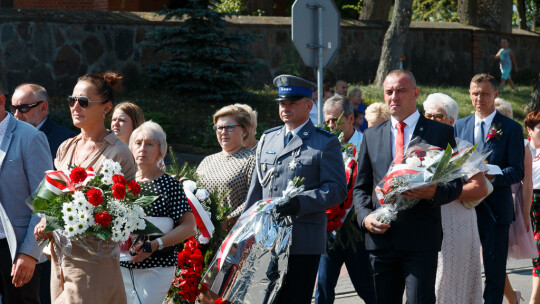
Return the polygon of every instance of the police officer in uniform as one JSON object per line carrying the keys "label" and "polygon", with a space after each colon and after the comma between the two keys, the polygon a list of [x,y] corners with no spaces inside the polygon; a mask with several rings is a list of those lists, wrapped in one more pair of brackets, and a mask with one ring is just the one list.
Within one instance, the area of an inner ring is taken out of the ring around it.
{"label": "police officer in uniform", "polygon": [[336,136],[315,126],[308,117],[313,105],[311,99],[315,84],[295,76],[282,75],[275,78],[273,84],[280,89],[276,100],[279,104],[279,115],[285,125],[265,131],[259,143],[257,150],[256,172],[253,176],[247,199],[246,210],[258,200],[281,196],[289,181],[296,177],[305,177],[305,191],[285,204],[276,207],[276,211],[282,216],[292,216],[293,222],[292,243],[288,265],[288,271],[276,303],[306,304],[311,302],[320,256],[326,249],[326,217],[325,210],[344,201],[347,195],[345,173],[340,144]]}

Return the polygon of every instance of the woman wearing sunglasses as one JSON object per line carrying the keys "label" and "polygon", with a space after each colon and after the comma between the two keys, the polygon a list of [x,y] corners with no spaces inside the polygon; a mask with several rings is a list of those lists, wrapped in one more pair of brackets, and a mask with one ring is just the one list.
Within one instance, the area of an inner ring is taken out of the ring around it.
{"label": "woman wearing sunglasses", "polygon": [[251,115],[244,109],[234,105],[229,105],[217,111],[213,116],[213,120],[214,124],[213,129],[215,132],[222,151],[204,158],[197,169],[197,173],[203,186],[209,190],[217,188],[221,194],[225,193],[229,191],[223,200],[223,204],[230,206],[232,212],[229,216],[229,220],[225,223],[223,228],[227,231],[234,223],[243,210],[242,205],[245,201],[251,181],[255,160],[255,152],[244,146],[243,145],[243,140],[249,137],[249,133],[251,129]]}
{"label": "woman wearing sunglasses", "polygon": [[[58,170],[67,170],[76,166],[87,168],[92,167],[98,174],[105,160],[110,159],[120,163],[124,175],[127,180],[134,179],[137,168],[133,157],[128,147],[111,131],[105,128],[105,118],[112,109],[114,101],[113,86],[121,81],[119,75],[109,72],[104,74],[91,73],[79,78],[72,95],[68,99],[73,123],[76,127],[82,129],[80,135],[65,141],[60,146],[54,163]],[[115,251],[118,246],[111,246],[96,253],[89,252],[86,246],[76,240],[72,240],[71,254],[63,256],[60,265],[55,251],[64,249],[58,245],[51,246],[51,297],[53,303],[77,303],[81,302],[96,303],[126,303],[126,296],[119,264],[119,259]],[[41,222],[36,228],[36,239],[51,237],[43,233],[44,226]],[[90,235],[85,239],[88,244],[94,244]]]}

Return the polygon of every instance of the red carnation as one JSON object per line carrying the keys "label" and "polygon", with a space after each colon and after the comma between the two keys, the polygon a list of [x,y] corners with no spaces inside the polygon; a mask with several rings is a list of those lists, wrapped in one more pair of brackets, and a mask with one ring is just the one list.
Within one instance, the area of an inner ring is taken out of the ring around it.
{"label": "red carnation", "polygon": [[110,225],[111,221],[111,216],[107,211],[103,211],[94,215],[95,222],[100,225],[104,227],[106,227]]}
{"label": "red carnation", "polygon": [[134,196],[136,196],[140,193],[141,189],[140,185],[134,180],[132,180],[126,185],[128,185],[128,189],[132,192]]}
{"label": "red carnation", "polygon": [[86,193],[86,195],[90,204],[97,207],[98,206],[105,201],[104,200],[101,190],[100,190],[96,188],[90,188]]}
{"label": "red carnation", "polygon": [[87,177],[87,175],[86,170],[80,167],[76,167],[70,171],[70,178],[73,183],[79,183],[84,181]]}
{"label": "red carnation", "polygon": [[120,185],[126,186],[128,184],[126,180],[123,175],[117,174],[116,174],[112,176],[112,179],[113,183],[118,184],[122,184]]}
{"label": "red carnation", "polygon": [[125,185],[119,184],[114,184],[111,188],[113,195],[116,199],[122,199],[125,197],[126,193],[126,189]]}

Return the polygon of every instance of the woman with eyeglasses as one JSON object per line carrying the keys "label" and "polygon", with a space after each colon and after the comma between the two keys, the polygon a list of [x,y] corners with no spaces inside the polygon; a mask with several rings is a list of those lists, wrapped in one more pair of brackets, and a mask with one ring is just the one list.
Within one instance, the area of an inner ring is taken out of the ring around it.
{"label": "woman with eyeglasses", "polygon": [[222,203],[230,207],[232,212],[229,216],[229,220],[223,225],[225,230],[229,230],[243,210],[243,204],[246,198],[251,181],[255,162],[255,153],[251,150],[243,145],[243,140],[248,138],[251,127],[251,118],[249,113],[242,108],[234,105],[229,105],[217,111],[213,116],[213,120],[214,124],[213,129],[215,132],[222,151],[205,157],[197,168],[197,172],[201,182],[207,189],[211,190],[217,188],[221,194],[228,192]]}
{"label": "woman with eyeglasses", "polygon": [[[441,206],[441,217],[444,236],[438,260],[436,282],[436,293],[437,303],[482,303],[482,285],[480,251],[480,241],[477,224],[476,212],[473,205],[466,202],[482,200],[488,193],[488,183],[482,172],[478,172],[467,180],[463,185],[462,193],[457,200]],[[449,96],[442,93],[435,93],[429,95],[423,104],[426,118],[431,119],[453,126],[458,116],[458,104]]]}
{"label": "woman with eyeglasses", "polygon": [[125,101],[120,103],[114,108],[111,123],[111,129],[119,139],[127,145],[129,145],[130,137],[133,131],[139,127],[144,121],[144,114],[141,108],[135,104],[129,101]]}
{"label": "woman with eyeglasses", "polygon": [[[72,93],[68,98],[72,119],[75,126],[81,129],[81,134],[62,143],[58,150],[57,156],[54,163],[58,170],[67,170],[76,166],[87,168],[92,167],[96,173],[100,172],[103,163],[107,158],[118,162],[122,167],[122,172],[127,180],[134,179],[137,168],[132,154],[128,147],[111,131],[105,128],[105,117],[111,112],[114,102],[113,86],[119,83],[121,77],[115,73],[109,72],[104,74],[91,73],[80,77]],[[59,263],[56,251],[64,249],[60,244],[51,243],[51,297],[53,303],[78,303],[82,302],[95,303],[126,303],[126,296],[119,264],[118,245],[114,244],[101,249],[99,254],[88,251],[87,244],[97,244],[97,237],[94,243],[92,236],[87,236],[85,245],[72,239],[71,254],[63,256]],[[44,233],[45,224],[43,220],[35,229],[36,240],[50,238],[50,234]]]}

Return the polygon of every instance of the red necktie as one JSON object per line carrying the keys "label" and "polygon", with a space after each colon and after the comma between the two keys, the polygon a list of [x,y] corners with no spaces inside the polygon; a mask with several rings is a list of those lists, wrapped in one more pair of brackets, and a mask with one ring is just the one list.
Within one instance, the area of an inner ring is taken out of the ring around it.
{"label": "red necktie", "polygon": [[407,123],[403,122],[398,122],[396,126],[398,130],[396,138],[395,149],[395,157],[394,164],[400,164],[403,162],[404,146],[404,129]]}

